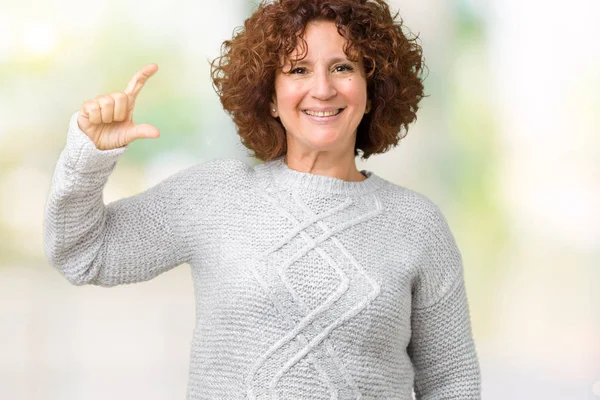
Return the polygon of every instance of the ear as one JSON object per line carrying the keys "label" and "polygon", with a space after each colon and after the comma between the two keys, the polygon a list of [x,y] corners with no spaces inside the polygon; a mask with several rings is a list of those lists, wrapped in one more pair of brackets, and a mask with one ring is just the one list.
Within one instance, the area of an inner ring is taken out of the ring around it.
{"label": "ear", "polygon": [[277,109],[274,103],[270,103],[269,108],[270,106],[270,113],[273,118],[278,118],[279,116],[277,110]]}
{"label": "ear", "polygon": [[370,112],[371,108],[371,100],[369,100],[371,99],[367,100],[366,108],[364,112],[364,114],[368,114]]}
{"label": "ear", "polygon": [[269,104],[269,111],[272,117],[274,118],[278,118],[279,116],[276,104],[276,99],[273,95],[273,98],[271,102]]}

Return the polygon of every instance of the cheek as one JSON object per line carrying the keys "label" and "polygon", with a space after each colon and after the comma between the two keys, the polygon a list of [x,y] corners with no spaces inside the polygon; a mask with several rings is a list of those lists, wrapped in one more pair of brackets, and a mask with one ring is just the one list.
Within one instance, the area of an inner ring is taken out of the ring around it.
{"label": "cheek", "polygon": [[280,108],[287,110],[295,108],[297,103],[296,98],[296,97],[293,92],[289,92],[285,93],[281,93],[278,97]]}
{"label": "cheek", "polygon": [[302,97],[300,94],[300,89],[295,87],[291,85],[280,85],[278,88],[276,85],[276,95],[277,101],[279,108],[283,110],[297,107],[298,104]]}
{"label": "cheek", "polygon": [[366,82],[350,78],[346,83],[345,90],[346,96],[350,99],[352,103],[359,106],[366,105],[367,97],[367,93]]}

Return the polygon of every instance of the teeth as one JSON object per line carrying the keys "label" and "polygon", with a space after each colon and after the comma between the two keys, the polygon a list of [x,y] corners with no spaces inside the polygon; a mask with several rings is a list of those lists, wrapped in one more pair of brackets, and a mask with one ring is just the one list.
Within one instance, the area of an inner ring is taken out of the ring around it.
{"label": "teeth", "polygon": [[341,110],[337,109],[339,110],[335,110],[324,112],[319,112],[308,110],[303,111],[308,115],[320,117],[325,117],[337,115]]}

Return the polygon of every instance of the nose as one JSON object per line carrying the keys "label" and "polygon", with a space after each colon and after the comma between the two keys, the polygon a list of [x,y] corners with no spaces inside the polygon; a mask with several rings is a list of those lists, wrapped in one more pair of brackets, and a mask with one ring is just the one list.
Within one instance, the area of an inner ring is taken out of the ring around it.
{"label": "nose", "polygon": [[334,97],[337,93],[333,80],[331,76],[328,71],[315,71],[314,79],[313,79],[311,91],[312,96],[320,100],[326,100]]}

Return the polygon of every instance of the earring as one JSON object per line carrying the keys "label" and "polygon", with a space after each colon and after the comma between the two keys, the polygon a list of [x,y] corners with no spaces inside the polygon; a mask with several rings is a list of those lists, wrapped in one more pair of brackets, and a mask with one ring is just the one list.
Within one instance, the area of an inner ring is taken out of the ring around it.
{"label": "earring", "polygon": [[371,104],[369,101],[364,112],[364,114],[368,114],[370,112],[371,108]]}

